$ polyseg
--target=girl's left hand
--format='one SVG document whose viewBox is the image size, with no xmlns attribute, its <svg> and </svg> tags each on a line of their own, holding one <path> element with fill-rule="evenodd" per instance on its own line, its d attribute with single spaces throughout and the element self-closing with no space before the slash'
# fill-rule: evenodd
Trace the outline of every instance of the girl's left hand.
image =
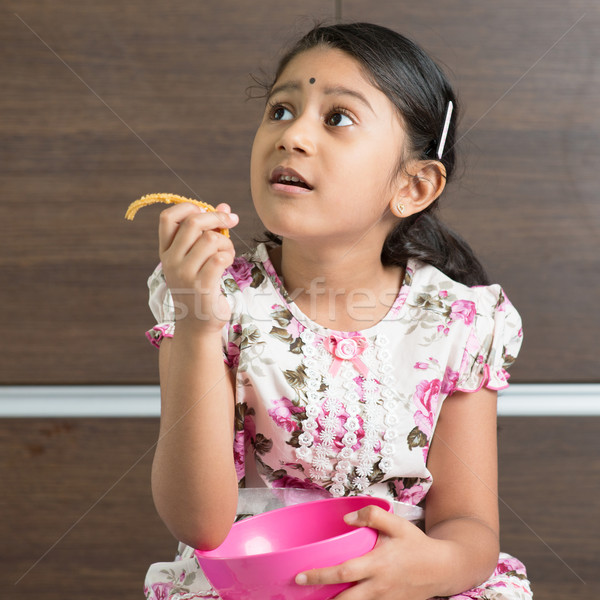
<svg viewBox="0 0 600 600">
<path fill-rule="evenodd" d="M 355 513 L 350 513 L 344 517 L 347 523 L 356 526 L 369 526 L 379 531 L 379 537 L 375 548 L 369 553 L 336 566 L 308 571 L 299 574 L 296 578 L 296 583 L 303 585 L 317 585 L 356 582 L 356 584 L 335 597 L 336 600 L 426 600 L 435 595 L 432 585 L 432 571 L 435 570 L 436 554 L 439 550 L 440 541 L 428 537 L 424 532 L 407 520 L 387 512 L 380 507 L 368 506 Z"/>
</svg>

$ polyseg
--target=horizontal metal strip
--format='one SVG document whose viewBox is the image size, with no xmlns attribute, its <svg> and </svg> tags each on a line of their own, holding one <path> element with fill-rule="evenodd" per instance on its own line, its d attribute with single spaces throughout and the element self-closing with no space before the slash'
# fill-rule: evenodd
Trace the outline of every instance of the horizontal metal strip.
<svg viewBox="0 0 600 600">
<path fill-rule="evenodd" d="M 160 392 L 158 386 L 0 386 L 0 417 L 9 418 L 29 417 L 33 418 L 80 417 L 116 418 L 135 417 L 158 417 L 160 413 Z M 600 416 L 600 384 L 513 384 L 506 390 L 500 392 L 498 410 L 499 416 Z"/>
<path fill-rule="evenodd" d="M 82 386 L 10 386 L 0 387 L 0 417 L 30 417 L 34 418 L 45 417 L 96 417 L 100 418 L 121 417 L 158 417 L 160 413 L 160 391 L 158 386 Z"/>
</svg>

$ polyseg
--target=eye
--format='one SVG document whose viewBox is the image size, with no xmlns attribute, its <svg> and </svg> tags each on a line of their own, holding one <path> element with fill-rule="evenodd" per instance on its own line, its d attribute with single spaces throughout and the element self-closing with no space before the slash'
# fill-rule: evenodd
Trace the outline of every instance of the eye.
<svg viewBox="0 0 600 600">
<path fill-rule="evenodd" d="M 293 116 L 290 110 L 280 105 L 273 105 L 269 112 L 271 120 L 279 121 L 292 120 Z"/>
<path fill-rule="evenodd" d="M 342 110 L 338 109 L 334 109 L 328 116 L 325 121 L 327 125 L 335 127 L 344 127 L 349 126 L 354 124 L 353 120 Z"/>
</svg>

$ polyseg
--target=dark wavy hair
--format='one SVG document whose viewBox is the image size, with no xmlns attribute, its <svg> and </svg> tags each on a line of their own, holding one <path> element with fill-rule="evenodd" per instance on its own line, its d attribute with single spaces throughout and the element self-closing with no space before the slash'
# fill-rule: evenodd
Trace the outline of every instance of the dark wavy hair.
<svg viewBox="0 0 600 600">
<path fill-rule="evenodd" d="M 456 125 L 458 118 L 458 104 L 456 96 L 443 71 L 418 45 L 395 31 L 370 23 L 349 23 L 315 27 L 296 42 L 280 61 L 271 84 L 265 86 L 268 93 L 294 56 L 316 47 L 325 46 L 341 50 L 358 61 L 371 83 L 386 95 L 399 112 L 407 135 L 408 144 L 399 173 L 406 158 L 419 160 L 438 159 L 436 155 L 449 101 L 453 102 L 454 108 L 448 131 L 443 154 L 439 160 L 445 166 L 447 182 L 451 179 L 456 167 Z M 453 279 L 467 285 L 485 285 L 489 283 L 485 270 L 466 241 L 442 222 L 437 216 L 439 197 L 423 211 L 400 220 L 384 242 L 381 257 L 383 265 L 405 266 L 408 258 L 414 258 L 434 266 Z M 270 232 L 265 232 L 269 240 L 281 243 L 281 239 Z"/>
</svg>

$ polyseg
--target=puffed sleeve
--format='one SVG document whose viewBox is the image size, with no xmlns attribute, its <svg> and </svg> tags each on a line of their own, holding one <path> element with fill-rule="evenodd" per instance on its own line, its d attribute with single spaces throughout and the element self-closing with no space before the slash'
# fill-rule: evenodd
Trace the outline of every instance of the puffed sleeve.
<svg viewBox="0 0 600 600">
<path fill-rule="evenodd" d="M 149 301 L 149 306 L 156 322 L 156 325 L 146 332 L 146 336 L 153 345 L 158 348 L 165 337 L 172 338 L 175 327 L 175 309 L 172 296 L 168 288 L 164 275 L 161 264 L 159 264 L 148 279 Z"/>
<path fill-rule="evenodd" d="M 456 391 L 474 392 L 484 387 L 494 390 L 499 390 L 508 387 L 508 368 L 514 363 L 521 346 L 523 335 L 521 318 L 499 285 L 475 287 L 475 312 L 461 363 Z"/>
<path fill-rule="evenodd" d="M 152 345 L 159 348 L 164 338 L 173 338 L 178 314 L 184 307 L 177 307 L 167 284 L 161 264 L 159 264 L 148 279 L 149 301 L 149 306 L 156 322 L 154 326 L 146 332 L 146 336 Z M 239 289 L 230 274 L 226 271 L 223 276 L 221 286 L 222 291 L 227 298 L 232 308 L 232 319 L 222 328 L 222 341 L 224 361 L 228 366 L 233 368 L 237 367 L 239 356 L 239 341 L 241 329 L 237 323 L 239 312 L 237 308 L 239 301 L 238 295 Z"/>
</svg>

